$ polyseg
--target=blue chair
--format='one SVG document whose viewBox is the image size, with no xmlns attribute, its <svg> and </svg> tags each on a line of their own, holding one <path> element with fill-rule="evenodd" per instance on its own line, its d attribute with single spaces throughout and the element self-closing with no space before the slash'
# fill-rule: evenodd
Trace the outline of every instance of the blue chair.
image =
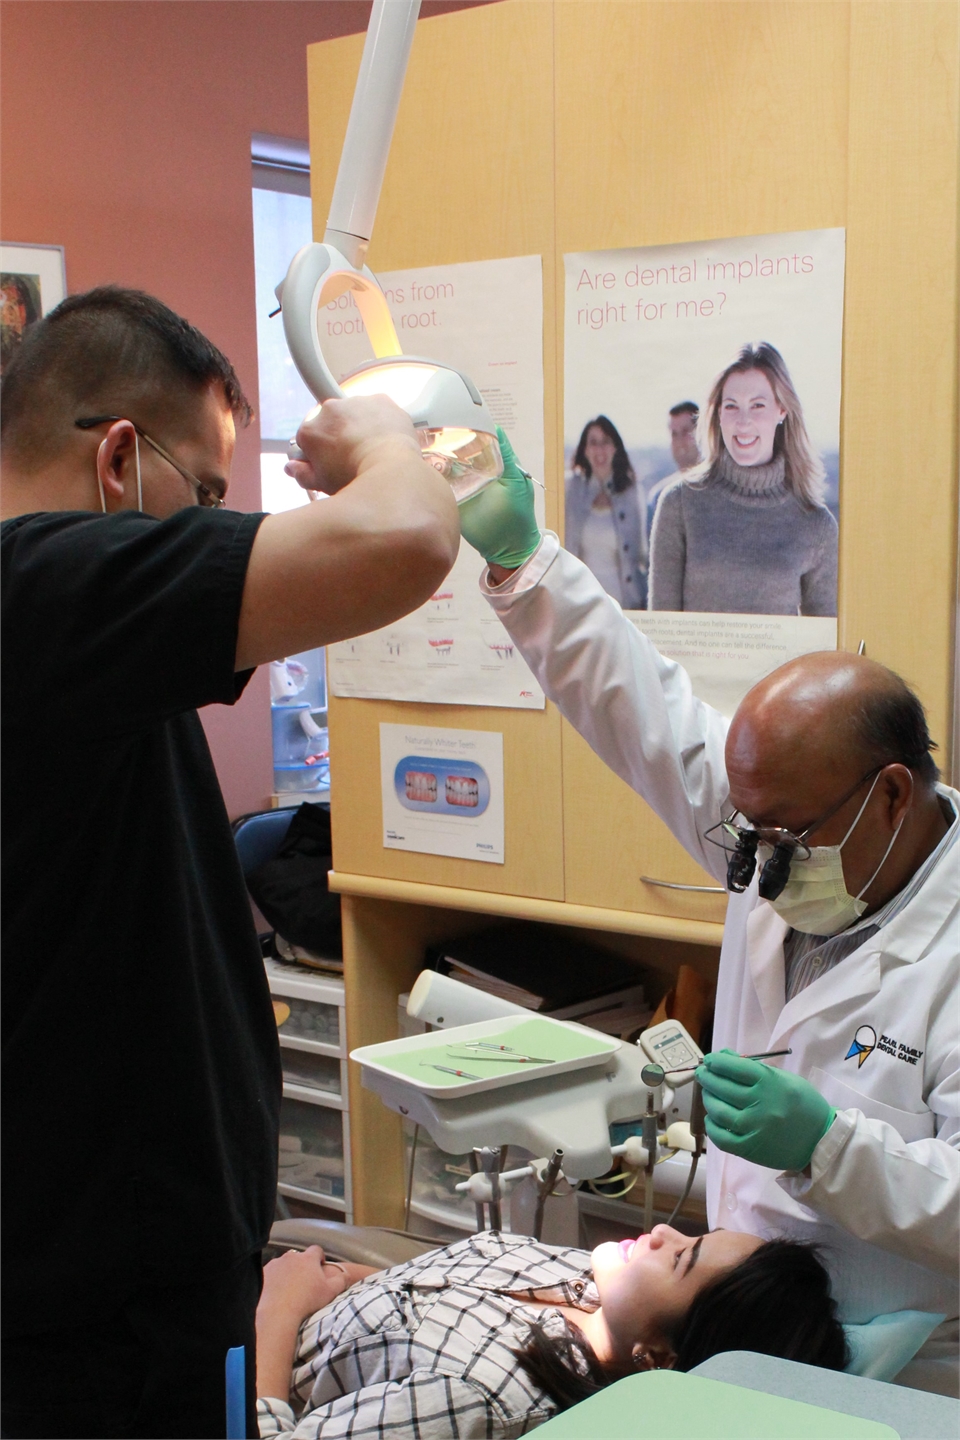
<svg viewBox="0 0 960 1440">
<path fill-rule="evenodd" d="M 296 811 L 296 806 L 246 813 L 232 822 L 233 835 L 243 873 L 245 877 L 275 856 L 286 835 Z"/>
</svg>

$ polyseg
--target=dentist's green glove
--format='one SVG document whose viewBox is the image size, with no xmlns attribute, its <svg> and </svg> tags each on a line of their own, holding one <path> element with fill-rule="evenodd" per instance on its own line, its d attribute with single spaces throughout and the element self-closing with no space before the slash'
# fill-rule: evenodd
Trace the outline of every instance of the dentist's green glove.
<svg viewBox="0 0 960 1440">
<path fill-rule="evenodd" d="M 459 511 L 462 535 L 489 563 L 509 568 L 517 568 L 534 553 L 542 538 L 535 516 L 533 482 L 521 469 L 510 443 L 503 430 L 498 425 L 497 435 L 504 464 L 503 475 L 460 506 Z"/>
<path fill-rule="evenodd" d="M 707 1135 L 719 1149 L 777 1171 L 802 1171 L 809 1163 L 815 1148 L 834 1120 L 836 1112 L 807 1079 L 740 1056 L 728 1049 L 709 1053 L 695 1073 L 703 1091 Z"/>
</svg>

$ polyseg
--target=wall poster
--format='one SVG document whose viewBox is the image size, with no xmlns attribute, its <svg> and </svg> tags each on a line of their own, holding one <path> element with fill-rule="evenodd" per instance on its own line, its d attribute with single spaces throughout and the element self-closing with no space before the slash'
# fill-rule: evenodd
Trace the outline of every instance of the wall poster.
<svg viewBox="0 0 960 1440">
<path fill-rule="evenodd" d="M 685 665 L 698 695 L 728 715 L 756 680 L 799 653 L 836 647 L 839 439 L 845 234 L 842 228 L 565 255 L 565 546 L 582 559 L 662 652 Z"/>
<path fill-rule="evenodd" d="M 538 478 L 543 474 L 542 268 L 539 256 L 526 256 L 379 274 L 405 353 L 449 362 L 468 375 L 480 390 L 495 421 L 504 428 L 526 467 Z M 436 593 L 413 614 L 379 631 L 327 647 L 328 683 L 336 696 L 535 709 L 544 708 L 544 694 L 478 587 L 484 560 L 464 541 L 454 567 Z M 370 346 L 352 296 L 348 292 L 327 306 L 320 319 L 325 355 L 339 379 L 370 358 Z"/>
<path fill-rule="evenodd" d="M 381 780 L 384 847 L 504 864 L 504 815 L 503 738 L 502 733 L 380 723 Z"/>
</svg>

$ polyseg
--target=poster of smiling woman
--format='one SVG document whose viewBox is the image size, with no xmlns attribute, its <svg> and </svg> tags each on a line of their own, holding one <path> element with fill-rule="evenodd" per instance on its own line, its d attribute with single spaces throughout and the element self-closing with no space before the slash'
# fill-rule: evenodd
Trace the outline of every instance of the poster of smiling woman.
<svg viewBox="0 0 960 1440">
<path fill-rule="evenodd" d="M 836 645 L 839 445 L 844 259 L 844 231 L 831 229 L 565 256 L 565 541 L 663 652 L 685 663 L 698 694 L 729 713 L 754 681 L 794 655 Z"/>
</svg>

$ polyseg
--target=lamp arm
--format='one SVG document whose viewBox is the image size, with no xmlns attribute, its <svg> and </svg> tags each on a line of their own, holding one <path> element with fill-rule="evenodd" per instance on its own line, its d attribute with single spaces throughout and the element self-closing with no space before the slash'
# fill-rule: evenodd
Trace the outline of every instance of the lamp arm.
<svg viewBox="0 0 960 1440">
<path fill-rule="evenodd" d="M 372 232 L 421 0 L 374 0 L 328 219 L 325 241 L 340 250 L 355 269 L 361 269 Z"/>
</svg>

